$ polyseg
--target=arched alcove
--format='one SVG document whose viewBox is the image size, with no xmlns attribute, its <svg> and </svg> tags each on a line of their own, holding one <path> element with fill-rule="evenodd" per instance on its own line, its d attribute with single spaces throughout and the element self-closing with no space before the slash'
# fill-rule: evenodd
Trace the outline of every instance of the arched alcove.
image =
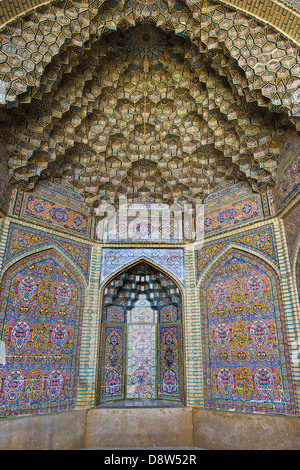
<svg viewBox="0 0 300 470">
<path fill-rule="evenodd" d="M 170 277 L 145 261 L 140 261 L 118 274 L 105 285 L 102 296 L 102 324 L 97 401 L 98 405 L 108 404 L 133 405 L 144 403 L 154 406 L 163 402 L 167 405 L 179 406 L 184 400 L 183 373 L 182 329 L 182 298 L 180 289 Z"/>
<path fill-rule="evenodd" d="M 55 248 L 38 252 L 24 257 L 8 268 L 3 277 L 1 285 L 2 298 L 1 305 L 1 338 L 5 345 L 5 359 L 0 366 L 1 385 L 0 402 L 0 416 L 46 413 L 74 408 L 77 390 L 77 380 L 84 288 L 81 275 Z"/>
<path fill-rule="evenodd" d="M 261 258 L 232 247 L 212 262 L 200 284 L 200 296 L 204 355 L 204 390 L 206 407 L 227 410 L 283 414 L 295 414 L 294 398 L 279 278 L 277 272 Z"/>
</svg>

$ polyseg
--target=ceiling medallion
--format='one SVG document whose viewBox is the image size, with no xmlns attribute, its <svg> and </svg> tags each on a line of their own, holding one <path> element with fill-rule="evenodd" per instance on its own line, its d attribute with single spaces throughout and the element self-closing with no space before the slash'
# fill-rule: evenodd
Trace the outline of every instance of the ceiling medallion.
<svg viewBox="0 0 300 470">
<path fill-rule="evenodd" d="M 150 25 L 143 25 L 136 26 L 132 39 L 137 43 L 135 44 L 139 47 L 147 48 L 145 47 L 150 48 L 156 45 L 159 39 L 158 36 L 157 28 L 153 27 Z"/>
</svg>

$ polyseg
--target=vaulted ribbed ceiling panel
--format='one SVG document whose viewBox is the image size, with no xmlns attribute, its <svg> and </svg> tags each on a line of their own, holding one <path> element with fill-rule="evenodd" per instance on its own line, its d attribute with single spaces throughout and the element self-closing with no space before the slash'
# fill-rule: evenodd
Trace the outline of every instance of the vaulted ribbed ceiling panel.
<svg viewBox="0 0 300 470">
<path fill-rule="evenodd" d="M 78 1 L 57 2 L 40 9 L 0 32 L 0 79 L 6 84 L 8 104 L 3 106 L 0 138 L 8 150 L 11 180 L 30 190 L 40 178 L 62 177 L 68 180 L 85 199 L 88 205 L 95 208 L 104 200 L 115 202 L 119 194 L 126 195 L 132 200 L 142 195 L 172 203 L 178 201 L 199 202 L 218 185 L 229 181 L 248 180 L 255 192 L 276 181 L 277 160 L 288 128 L 299 128 L 300 106 L 293 100 L 299 74 L 296 47 L 271 29 L 214 2 L 144 1 L 131 0 L 102 2 Z"/>
</svg>

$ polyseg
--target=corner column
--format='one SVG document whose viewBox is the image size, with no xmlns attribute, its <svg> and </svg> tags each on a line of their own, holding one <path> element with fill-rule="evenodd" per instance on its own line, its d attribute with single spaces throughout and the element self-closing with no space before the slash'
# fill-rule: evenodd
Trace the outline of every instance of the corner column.
<svg viewBox="0 0 300 470">
<path fill-rule="evenodd" d="M 100 334 L 101 314 L 99 306 L 99 292 L 101 265 L 101 260 L 102 246 L 94 244 L 92 252 L 89 285 L 85 297 L 84 307 L 82 328 L 80 357 L 78 386 L 76 408 L 90 408 L 95 406 L 96 394 L 98 358 L 98 354 Z"/>
<path fill-rule="evenodd" d="M 193 245 L 187 245 L 185 248 L 185 278 L 186 284 L 185 307 L 184 323 L 185 359 L 186 391 L 186 402 L 187 406 L 195 406 L 204 407 L 203 384 L 203 368 L 202 347 L 201 328 L 200 305 L 196 282 L 195 259 L 195 254 Z"/>
</svg>

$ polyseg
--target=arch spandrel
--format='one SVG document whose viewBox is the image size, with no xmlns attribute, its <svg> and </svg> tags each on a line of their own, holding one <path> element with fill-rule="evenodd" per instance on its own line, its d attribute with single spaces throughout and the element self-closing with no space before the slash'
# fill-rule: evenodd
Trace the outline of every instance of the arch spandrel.
<svg viewBox="0 0 300 470">
<path fill-rule="evenodd" d="M 235 251 L 241 254 L 241 256 L 246 255 L 249 253 L 255 258 L 259 260 L 275 272 L 280 281 L 281 277 L 281 273 L 276 261 L 275 261 L 261 252 L 257 249 L 248 245 L 239 244 L 237 241 L 231 241 L 226 243 L 223 247 L 217 250 L 209 261 L 197 274 L 197 283 L 198 289 L 205 278 L 206 279 L 207 275 L 213 272 L 216 266 L 220 263 L 224 256 L 228 257 L 228 254 Z"/>
<path fill-rule="evenodd" d="M 148 263 L 150 266 L 161 271 L 172 279 L 172 280 L 183 293 L 184 289 L 185 280 L 184 271 L 184 256 L 183 249 L 159 249 L 155 248 L 151 249 L 147 248 L 133 249 L 108 249 L 104 248 L 102 255 L 102 265 L 100 281 L 101 290 L 103 290 L 108 282 L 115 277 L 116 273 L 121 273 L 140 262 Z"/>
</svg>

